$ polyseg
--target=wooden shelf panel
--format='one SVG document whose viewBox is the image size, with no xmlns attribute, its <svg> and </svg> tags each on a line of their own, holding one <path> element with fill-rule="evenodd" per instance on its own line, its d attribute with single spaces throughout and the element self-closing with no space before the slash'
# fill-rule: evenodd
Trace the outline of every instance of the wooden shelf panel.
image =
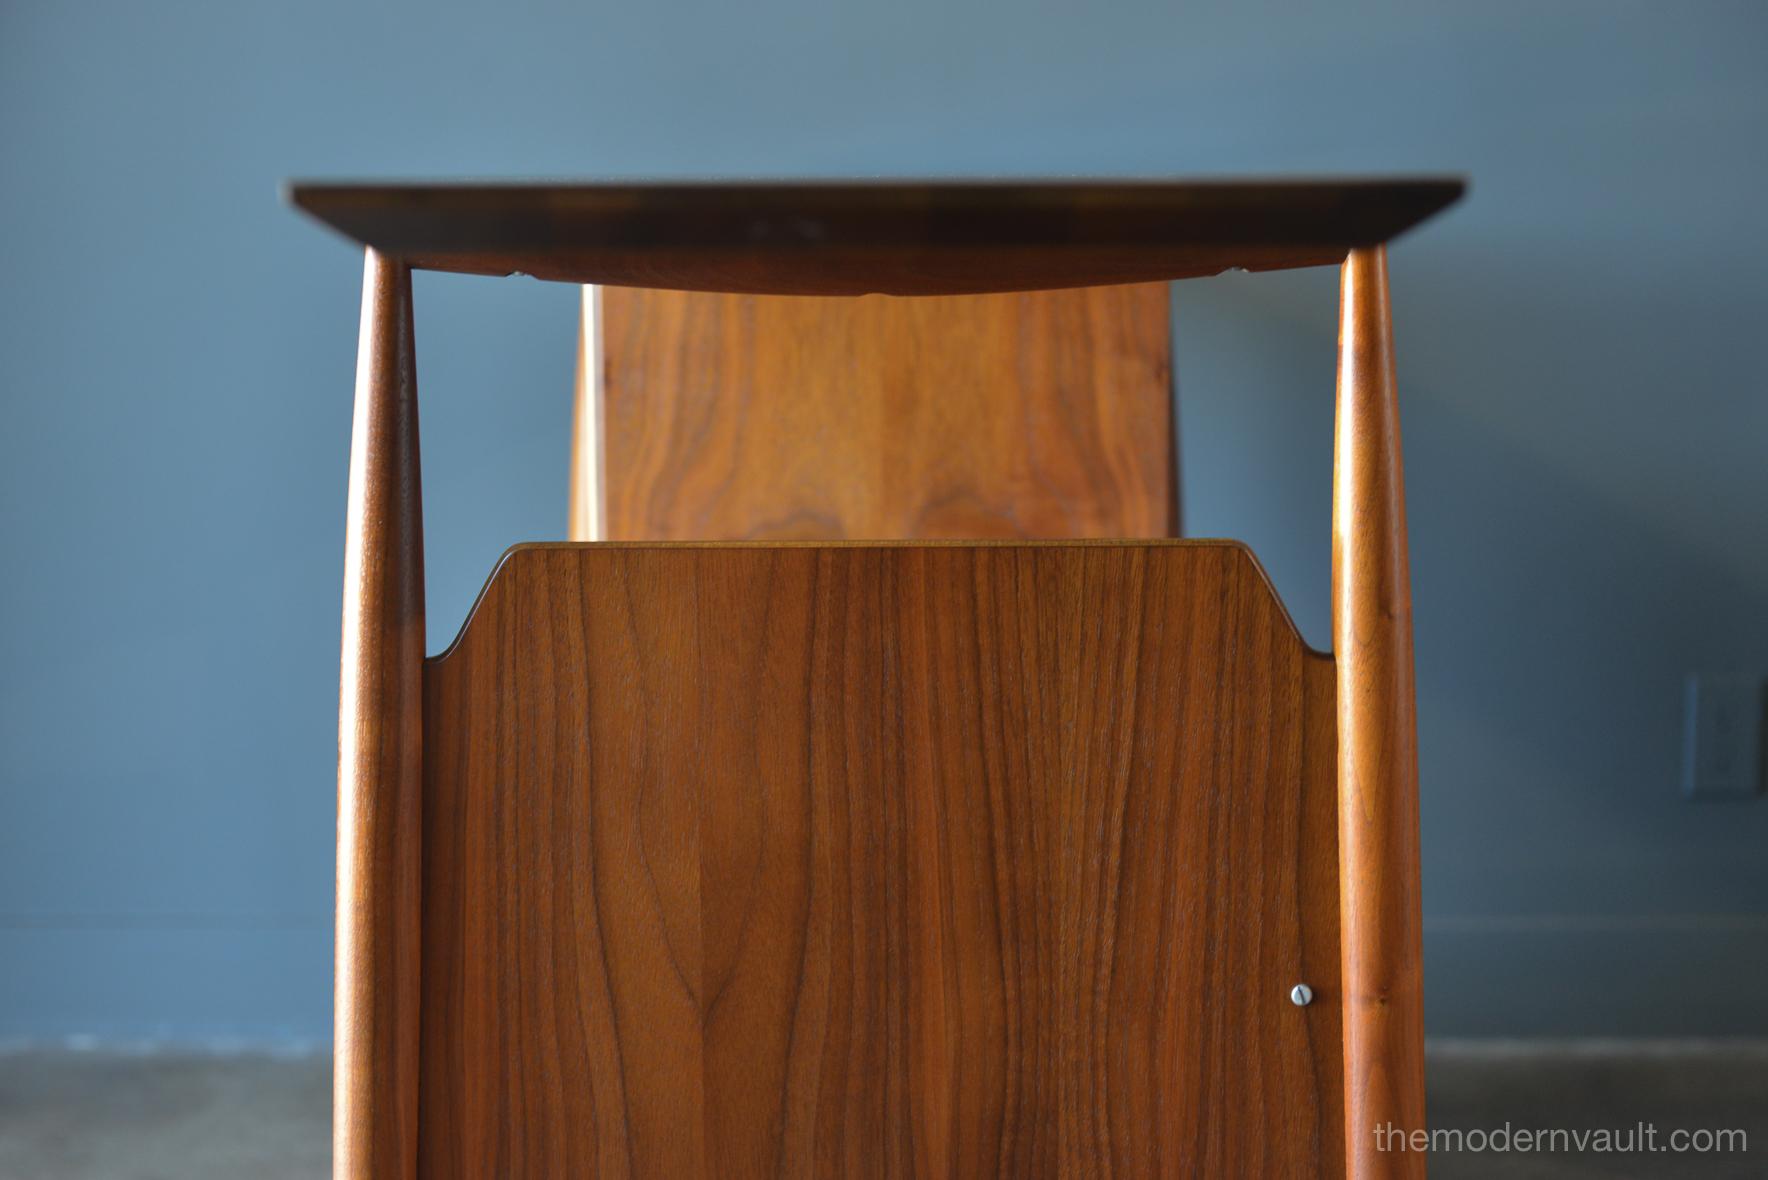
<svg viewBox="0 0 1768 1180">
<path fill-rule="evenodd" d="M 599 426 L 604 531 L 592 539 L 621 540 L 1170 537 L 1179 529 L 1170 344 L 1171 287 L 1159 284 L 909 299 L 798 298 L 614 288 L 597 291 L 598 404 L 584 410 Z"/>
</svg>

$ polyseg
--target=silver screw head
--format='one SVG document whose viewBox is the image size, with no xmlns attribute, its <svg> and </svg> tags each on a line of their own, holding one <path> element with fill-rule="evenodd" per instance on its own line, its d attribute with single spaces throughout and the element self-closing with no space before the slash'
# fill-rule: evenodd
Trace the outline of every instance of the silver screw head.
<svg viewBox="0 0 1768 1180">
<path fill-rule="evenodd" d="M 1294 986 L 1289 994 L 1293 1004 L 1299 1007 L 1304 1007 L 1310 1004 L 1313 998 L 1313 993 L 1310 987 L 1304 983 L 1299 983 Z"/>
</svg>

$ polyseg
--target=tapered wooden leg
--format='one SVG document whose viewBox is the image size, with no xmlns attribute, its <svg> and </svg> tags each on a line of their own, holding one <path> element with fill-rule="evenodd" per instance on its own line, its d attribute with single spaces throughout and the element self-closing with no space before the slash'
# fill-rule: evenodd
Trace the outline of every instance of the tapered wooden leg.
<svg viewBox="0 0 1768 1180">
<path fill-rule="evenodd" d="M 1339 817 L 1343 1003 L 1346 1067 L 1347 1168 L 1352 1178 L 1423 1176 L 1424 1155 L 1407 1148 L 1403 1138 L 1424 1127 L 1423 1042 L 1417 774 L 1411 609 L 1402 468 L 1385 251 L 1373 248 L 1352 251 L 1343 266 L 1333 513 L 1333 634 L 1338 677 Z"/>
<path fill-rule="evenodd" d="M 418 431 L 409 269 L 370 250 L 366 260 L 349 483 L 341 684 L 337 904 L 334 1114 L 334 1176 L 339 1180 L 406 1180 L 415 1176 L 420 894 L 421 690 L 425 637 Z"/>
<path fill-rule="evenodd" d="M 602 454 L 603 432 L 599 313 L 600 293 L 596 286 L 582 287 L 572 444 L 568 536 L 571 541 L 598 541 L 605 537 Z"/>
</svg>

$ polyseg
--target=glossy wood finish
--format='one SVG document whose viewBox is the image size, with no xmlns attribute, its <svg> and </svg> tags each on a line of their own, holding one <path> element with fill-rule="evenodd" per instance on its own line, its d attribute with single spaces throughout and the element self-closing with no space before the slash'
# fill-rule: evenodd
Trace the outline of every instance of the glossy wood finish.
<svg viewBox="0 0 1768 1180">
<path fill-rule="evenodd" d="M 416 1176 L 418 1054 L 422 689 L 425 635 L 418 437 L 410 271 L 370 250 L 366 261 L 349 480 L 341 688 L 337 894 L 334 1117 L 334 1175 L 341 1180 L 399 1180 Z"/>
<path fill-rule="evenodd" d="M 1376 1151 L 1374 1128 L 1423 1126 L 1417 772 L 1404 505 L 1384 251 L 1377 245 L 1458 196 L 1459 182 L 299 187 L 300 204 L 370 246 L 351 473 L 340 758 L 336 1173 L 340 1178 L 628 1175 L 1421 1175 L 1421 1155 Z M 1334 659 L 1306 651 L 1249 555 L 1226 544 L 607 545 L 522 547 L 501 567 L 455 647 L 426 664 L 409 268 L 419 266 L 735 293 L 615 290 L 585 305 L 571 535 L 677 537 L 1157 535 L 1175 528 L 1164 291 L 1097 284 L 1343 260 L 1344 278 L 1334 509 Z M 1315 989 L 1310 1008 L 1287 1003 L 1295 982 Z M 839 298 L 875 290 L 933 299 Z"/>
<path fill-rule="evenodd" d="M 1334 1176 L 1343 1166 L 1332 661 L 1306 651 L 1253 560 L 1233 544 L 543 546 L 518 548 L 499 568 L 456 646 L 426 667 L 421 1172 L 429 1180 L 579 1176 Z M 1303 980 L 1321 999 L 1298 1009 L 1287 993 Z"/>
<path fill-rule="evenodd" d="M 1385 250 L 1353 251 L 1343 266 L 1333 525 L 1333 629 L 1338 681 L 1338 771 L 1348 1168 L 1355 1178 L 1423 1176 L 1422 1153 L 1378 1150 L 1375 1131 L 1392 1125 L 1404 1134 L 1424 1126 L 1421 916 L 1414 672 L 1403 478 Z"/>
<path fill-rule="evenodd" d="M 610 540 L 1168 537 L 1178 533 L 1167 286 L 1152 285 L 921 299 L 746 296 L 601 288 L 600 390 L 579 392 L 579 418 L 600 412 L 602 459 L 579 460 L 580 469 L 601 471 Z"/>
<path fill-rule="evenodd" d="M 728 292 L 815 295 L 981 293 L 1161 281 L 1221 272 L 1335 264 L 1352 248 L 1389 240 L 1457 199 L 1465 186 L 1454 178 L 1197 182 L 1193 181 L 550 184 L 505 185 L 296 183 L 289 188 L 294 204 L 355 240 L 426 269 L 492 274 L 520 273 L 578 283 Z"/>
</svg>

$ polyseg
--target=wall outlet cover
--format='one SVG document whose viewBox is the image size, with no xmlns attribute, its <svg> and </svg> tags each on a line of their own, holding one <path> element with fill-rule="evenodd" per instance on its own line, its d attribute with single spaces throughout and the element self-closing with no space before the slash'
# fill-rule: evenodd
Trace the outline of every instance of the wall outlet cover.
<svg viewBox="0 0 1768 1180">
<path fill-rule="evenodd" d="M 1686 685 L 1682 793 L 1690 799 L 1737 799 L 1754 797 L 1762 793 L 1764 777 L 1764 729 L 1768 727 L 1768 686 L 1760 676 L 1690 676 Z"/>
</svg>

